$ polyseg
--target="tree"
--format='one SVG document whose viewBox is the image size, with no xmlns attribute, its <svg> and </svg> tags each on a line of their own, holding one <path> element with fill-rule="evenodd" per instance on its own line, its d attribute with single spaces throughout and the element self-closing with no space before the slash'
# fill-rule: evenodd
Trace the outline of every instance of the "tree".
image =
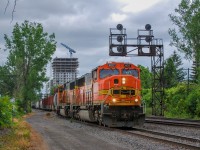
<svg viewBox="0 0 200 150">
<path fill-rule="evenodd" d="M 182 63 L 181 58 L 176 52 L 175 50 L 174 52 L 165 62 L 165 69 L 164 73 L 166 74 L 164 74 L 165 80 L 165 87 L 169 88 L 175 86 L 180 82 L 184 80 L 185 76 L 185 74 L 182 67 L 181 68 Z"/>
<path fill-rule="evenodd" d="M 49 60 L 51 60 L 51 55 L 55 52 L 56 46 L 55 37 L 54 33 L 48 36 L 48 33 L 44 32 L 42 25 L 38 23 L 32 23 L 28 21 L 24 21 L 20 26 L 17 22 L 14 27 L 13 34 L 10 38 L 5 34 L 4 38 L 6 42 L 6 47 L 10 52 L 7 63 L 11 72 L 16 78 L 14 90 L 14 98 L 20 100 L 24 111 L 28 112 L 30 109 L 31 100 L 32 102 L 36 96 L 36 93 L 40 91 L 43 82 L 48 80 L 45 76 L 45 67 Z"/>
<path fill-rule="evenodd" d="M 142 84 L 141 82 L 141 84 L 143 89 L 146 89 L 151 88 L 152 81 L 151 77 L 152 79 L 152 75 L 150 71 L 149 72 L 149 68 L 145 68 L 144 66 L 139 65 L 137 66 L 141 69 L 141 73 L 140 76 Z"/>
<path fill-rule="evenodd" d="M 177 47 L 178 51 L 185 53 L 185 56 L 187 59 L 195 61 L 198 65 L 196 70 L 197 72 L 195 77 L 197 82 L 200 83 L 200 41 L 199 43 L 200 35 L 200 25 L 199 21 L 200 15 L 200 1 L 198 0 L 182 0 L 178 7 L 178 8 L 175 9 L 175 15 L 171 14 L 169 16 L 171 20 L 177 27 L 177 29 L 169 29 L 169 34 L 172 38 L 171 45 Z"/>
<path fill-rule="evenodd" d="M 200 82 L 200 79 L 198 79 L 199 77 L 199 75 L 198 75 L 200 71 L 199 68 L 200 70 L 199 66 L 200 64 L 196 63 L 196 61 L 193 61 L 192 67 L 191 78 L 194 83 L 198 83 L 199 80 Z"/>
<path fill-rule="evenodd" d="M 6 95 L 12 95 L 14 87 L 15 76 L 13 76 L 6 65 L 4 66 L 0 66 L 0 94 L 1 96 Z"/>
</svg>

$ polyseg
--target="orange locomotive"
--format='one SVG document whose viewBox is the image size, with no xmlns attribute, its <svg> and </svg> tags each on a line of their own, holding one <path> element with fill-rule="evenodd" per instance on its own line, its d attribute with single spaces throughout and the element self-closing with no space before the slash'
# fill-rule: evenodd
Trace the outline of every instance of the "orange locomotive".
<svg viewBox="0 0 200 150">
<path fill-rule="evenodd" d="M 92 72 L 88 73 L 77 79 L 63 85 L 58 88 L 53 100 L 54 109 L 56 109 L 57 113 L 64 116 L 76 118 L 82 120 L 93 122 L 97 122 L 104 125 L 111 127 L 132 127 L 136 125 L 141 125 L 144 123 L 145 117 L 144 109 L 142 103 L 141 94 L 140 69 L 136 66 L 132 64 L 128 63 L 109 62 L 92 70 Z"/>
</svg>

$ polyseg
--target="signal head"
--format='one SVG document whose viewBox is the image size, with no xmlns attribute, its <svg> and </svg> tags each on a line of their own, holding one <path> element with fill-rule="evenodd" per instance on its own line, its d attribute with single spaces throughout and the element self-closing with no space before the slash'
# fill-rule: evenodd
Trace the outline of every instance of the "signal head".
<svg viewBox="0 0 200 150">
<path fill-rule="evenodd" d="M 152 38 L 149 36 L 148 35 L 145 39 L 146 42 L 148 43 L 152 41 Z"/>
<path fill-rule="evenodd" d="M 118 37 L 117 35 L 117 40 L 118 42 L 122 42 L 123 40 L 123 38 L 120 34 Z"/>
<path fill-rule="evenodd" d="M 122 24 L 118 24 L 116 28 L 121 31 L 123 29 L 123 25 Z"/>
<path fill-rule="evenodd" d="M 122 46 L 118 46 L 117 49 L 118 52 L 121 53 L 125 50 L 124 49 Z"/>
<path fill-rule="evenodd" d="M 151 25 L 150 24 L 146 24 L 145 27 L 146 30 L 151 30 Z"/>
</svg>

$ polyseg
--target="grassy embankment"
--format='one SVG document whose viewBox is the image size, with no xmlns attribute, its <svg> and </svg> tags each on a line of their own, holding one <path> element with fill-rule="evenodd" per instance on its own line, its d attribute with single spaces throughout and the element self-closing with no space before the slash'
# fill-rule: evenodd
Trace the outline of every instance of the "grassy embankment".
<svg viewBox="0 0 200 150">
<path fill-rule="evenodd" d="M 13 122 L 13 126 L 11 128 L 0 130 L 3 134 L 0 134 L 0 150 L 26 150 L 30 148 L 31 148 L 31 135 L 32 130 L 30 126 L 27 122 L 24 121 L 24 117 L 19 119 L 14 119 Z"/>
</svg>

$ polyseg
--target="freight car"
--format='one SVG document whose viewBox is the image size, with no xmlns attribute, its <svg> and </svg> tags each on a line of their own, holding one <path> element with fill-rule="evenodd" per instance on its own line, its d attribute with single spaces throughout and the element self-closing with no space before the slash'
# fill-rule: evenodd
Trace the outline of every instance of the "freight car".
<svg viewBox="0 0 200 150">
<path fill-rule="evenodd" d="M 46 99 L 50 102 L 43 102 L 41 106 L 45 109 L 49 109 L 56 110 L 57 114 L 82 120 L 92 122 L 97 122 L 101 125 L 105 125 L 111 127 L 132 127 L 138 125 L 140 126 L 143 125 L 145 118 L 144 106 L 142 102 L 141 93 L 140 70 L 138 67 L 133 64 L 129 63 L 109 62 L 92 70 L 91 73 L 88 73 L 75 80 L 60 86 L 56 90 L 55 94 L 52 101 L 52 97 Z"/>
</svg>

